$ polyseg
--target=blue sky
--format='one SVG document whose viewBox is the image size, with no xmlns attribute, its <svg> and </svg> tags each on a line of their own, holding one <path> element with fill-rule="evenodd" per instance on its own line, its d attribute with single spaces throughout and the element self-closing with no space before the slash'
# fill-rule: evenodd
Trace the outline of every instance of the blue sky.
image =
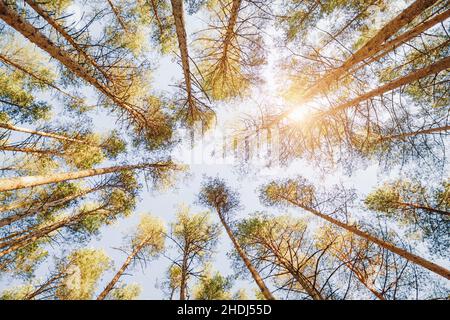
<svg viewBox="0 0 450 320">
<path fill-rule="evenodd" d="M 103 248 L 114 261 L 114 268 L 104 275 L 98 287 L 100 291 L 126 258 L 124 253 L 114 249 L 123 245 L 123 237 L 135 227 L 139 220 L 139 214 L 148 213 L 160 217 L 168 224 L 173 221 L 177 208 L 181 204 L 188 204 L 193 212 L 205 210 L 195 203 L 204 176 L 218 176 L 225 179 L 229 185 L 240 193 L 242 208 L 237 214 L 237 218 L 245 217 L 258 210 L 264 210 L 278 214 L 287 211 L 263 208 L 258 199 L 257 189 L 264 183 L 276 178 L 300 175 L 307 177 L 317 185 L 328 186 L 341 182 L 347 187 L 357 189 L 361 196 L 372 190 L 378 182 L 389 178 L 382 175 L 376 163 L 357 170 L 349 177 L 340 169 L 322 174 L 317 171 L 315 167 L 304 160 L 293 161 L 287 168 L 254 166 L 249 175 L 243 175 L 238 166 L 231 164 L 217 164 L 201 143 L 192 151 L 189 147 L 189 143 L 185 142 L 176 148 L 173 155 L 175 160 L 190 164 L 189 175 L 178 181 L 176 188 L 163 192 L 148 190 L 144 187 L 140 195 L 140 200 L 134 214 L 102 229 L 99 237 L 90 241 L 86 247 Z M 277 52 L 270 49 L 269 62 L 263 74 L 266 81 L 263 87 L 254 90 L 250 99 L 218 104 L 216 108 L 219 122 L 215 128 L 205 136 L 205 140 L 212 140 L 226 130 L 228 123 L 240 112 L 255 109 L 255 101 L 277 100 L 277 96 L 270 96 L 271 89 L 284 84 L 277 81 L 275 74 Z M 149 262 L 144 270 L 137 266 L 121 279 L 123 283 L 137 283 L 143 288 L 140 299 L 164 299 L 163 292 L 157 287 L 164 279 L 169 263 L 163 256 Z M 172 54 L 164 57 L 158 57 L 157 67 L 153 74 L 153 83 L 156 91 L 171 93 L 174 89 L 171 85 L 181 80 L 181 71 Z M 223 231 L 213 259 L 213 267 L 224 275 L 234 274 L 226 254 L 231 251 L 231 243 Z M 100 132 L 115 128 L 115 118 L 102 109 L 91 112 L 95 129 Z M 250 297 L 255 287 L 251 280 L 237 280 L 232 291 L 245 287 Z M 200 17 L 187 17 L 188 31 L 196 30 L 201 24 Z M 0 280 L 0 290 L 21 282 L 4 275 Z M 38 269 L 38 276 L 43 277 L 51 266 L 51 258 Z M 363 217 L 367 214 L 357 210 L 355 217 Z M 288 212 L 295 216 L 300 213 L 291 208 Z M 449 261 L 437 261 L 443 265 L 450 266 Z M 91 90 L 84 90 L 88 95 L 92 97 Z M 189 159 L 195 159 L 193 165 Z"/>
</svg>

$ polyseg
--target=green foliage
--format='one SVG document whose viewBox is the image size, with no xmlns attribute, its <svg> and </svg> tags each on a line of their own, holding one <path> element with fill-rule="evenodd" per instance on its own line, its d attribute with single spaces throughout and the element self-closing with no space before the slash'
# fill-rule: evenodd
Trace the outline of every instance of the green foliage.
<svg viewBox="0 0 450 320">
<path fill-rule="evenodd" d="M 22 300 L 26 298 L 28 294 L 32 292 L 34 288 L 32 284 L 26 284 L 28 285 L 24 285 L 5 290 L 1 293 L 0 298 L 0 300 Z"/>
<path fill-rule="evenodd" d="M 237 193 L 231 190 L 225 183 L 225 181 L 218 178 L 207 178 L 203 183 L 202 188 L 199 195 L 199 202 L 204 205 L 210 208 L 215 210 L 219 210 L 223 214 L 227 214 L 237 209 L 239 205 L 239 201 Z"/>
<path fill-rule="evenodd" d="M 137 284 L 131 284 L 127 285 L 122 285 L 118 287 L 113 289 L 110 294 L 110 299 L 113 300 L 136 300 L 139 296 L 141 292 L 141 287 Z"/>
<path fill-rule="evenodd" d="M 149 215 L 141 215 L 140 221 L 136 232 L 134 236 L 132 241 L 132 245 L 135 246 L 145 241 L 145 245 L 141 251 L 141 253 L 146 255 L 150 257 L 155 256 L 160 253 L 164 250 L 165 242 L 165 236 L 166 230 L 162 220 L 156 217 Z"/>
<path fill-rule="evenodd" d="M 270 206 L 277 205 L 285 205 L 295 203 L 309 208 L 315 201 L 315 187 L 312 185 L 302 177 L 298 177 L 297 179 L 290 179 L 277 181 L 273 181 L 261 188 L 260 198 L 263 203 Z"/>
<path fill-rule="evenodd" d="M 49 16 L 45 18 L 24 1 L 8 1 L 7 7 L 15 11 L 43 37 L 33 37 L 6 18 L 0 26 L 0 123 L 14 125 L 27 122 L 32 134 L 1 127 L 0 142 L 3 147 L 0 184 L 39 180 L 41 176 L 58 179 L 63 172 L 68 180 L 84 169 L 146 163 L 153 164 L 170 158 L 179 140 L 179 129 L 209 129 L 225 125 L 218 117 L 229 113 L 235 120 L 246 112 L 243 123 L 230 123 L 242 130 L 232 137 L 233 152 L 238 154 L 238 135 L 261 146 L 259 133 L 268 131 L 267 143 L 274 147 L 276 128 L 281 134 L 279 160 L 288 166 L 293 159 L 304 160 L 316 170 L 327 170 L 341 164 L 349 171 L 374 164 L 379 159 L 404 165 L 408 153 L 414 161 L 412 178 L 383 183 L 363 200 L 369 212 L 356 224 L 349 214 L 352 202 L 342 187 L 326 193 L 295 173 L 303 168 L 302 162 L 285 169 L 290 178 L 267 182 L 258 193 L 263 204 L 274 207 L 294 206 L 325 215 L 410 251 L 417 247 L 420 254 L 447 258 L 449 242 L 450 183 L 448 179 L 433 188 L 418 181 L 429 174 L 421 165 L 422 159 L 432 158 L 434 175 L 449 166 L 444 153 L 448 135 L 448 70 L 444 70 L 371 97 L 363 94 L 447 58 L 450 52 L 445 20 L 393 49 L 375 53 L 352 65 L 354 54 L 394 16 L 414 1 L 356 0 L 327 0 L 241 1 L 235 24 L 231 25 L 231 8 L 239 2 L 216 0 L 183 0 L 188 57 L 179 48 L 184 32 L 176 28 L 170 0 L 102 1 L 49 0 L 37 3 Z M 354 234 L 329 225 L 274 212 L 241 216 L 239 194 L 220 178 L 206 178 L 196 201 L 218 215 L 181 206 L 167 229 L 164 221 L 149 214 L 142 215 L 134 231 L 126 236 L 126 252 L 140 248 L 132 263 L 169 257 L 164 285 L 172 298 L 179 289 L 186 289 L 186 298 L 213 300 L 248 299 L 244 289 L 232 294 L 232 278 L 210 271 L 220 234 L 219 219 L 234 236 L 258 273 L 287 298 L 304 296 L 307 286 L 300 284 L 303 276 L 331 299 L 363 298 L 375 289 L 394 299 L 437 295 L 440 284 L 418 268 L 408 266 L 419 258 L 407 259 Z M 170 188 L 173 197 L 175 173 L 186 167 L 167 161 L 169 167 L 148 167 L 96 175 L 22 189 L 0 192 L 0 274 L 25 280 L 25 284 L 2 292 L 0 299 L 92 299 L 104 272 L 111 268 L 111 260 L 103 250 L 84 248 L 70 252 L 115 223 L 133 217 L 143 184 L 157 191 Z M 447 9 L 439 0 L 384 41 L 391 41 Z M 118 282 L 106 298 L 112 300 L 135 300 L 142 294 L 139 285 Z M 176 67 L 180 51 L 183 59 L 173 90 L 163 88 L 169 75 L 158 67 Z M 38 267 L 63 253 L 44 280 L 36 278 Z M 247 276 L 247 267 L 235 251 L 228 253 L 239 276 Z M 297 121 L 289 108 L 308 111 L 303 119 Z M 70 40 L 45 19 L 53 19 L 74 41 Z M 104 115 L 95 113 L 99 107 L 106 107 Z M 274 173 L 271 149 L 269 172 Z M 45 47 L 36 39 L 48 38 Z M 23 148 L 15 153 L 5 147 Z M 12 211 L 7 205 L 20 203 Z M 193 88 L 186 88 L 189 76 Z M 264 299 L 258 290 L 255 298 Z M 396 232 L 405 236 L 400 242 Z M 429 250 L 421 250 L 424 242 Z"/>
<path fill-rule="evenodd" d="M 203 259 L 211 255 L 210 250 L 215 246 L 218 237 L 220 233 L 218 224 L 211 221 L 211 213 L 207 211 L 194 214 L 191 214 L 188 206 L 181 206 L 177 213 L 175 222 L 171 224 L 171 228 L 173 236 L 176 239 L 182 244 L 188 244 L 191 246 L 198 258 Z"/>
<path fill-rule="evenodd" d="M 232 285 L 230 277 L 224 277 L 217 271 L 214 275 L 207 275 L 201 278 L 198 285 L 194 290 L 194 299 L 199 300 L 227 300 L 231 299 L 231 294 L 229 291 Z"/>
<path fill-rule="evenodd" d="M 65 276 L 61 283 L 61 285 L 56 292 L 56 298 L 63 300 L 82 300 L 91 299 L 96 288 L 97 283 L 104 272 L 111 267 L 111 260 L 105 253 L 103 250 L 91 249 L 80 249 L 70 254 L 65 262 L 60 267 L 61 272 L 65 273 Z"/>
<path fill-rule="evenodd" d="M 446 248 L 450 240 L 448 232 L 448 193 L 448 181 L 443 181 L 440 188 L 428 190 L 420 182 L 412 180 L 395 180 L 397 181 L 387 182 L 372 192 L 365 198 L 364 203 L 368 209 L 395 220 L 402 226 L 406 227 L 411 233 L 420 230 L 423 239 L 429 239 L 429 245 L 432 252 L 446 255 Z"/>
</svg>

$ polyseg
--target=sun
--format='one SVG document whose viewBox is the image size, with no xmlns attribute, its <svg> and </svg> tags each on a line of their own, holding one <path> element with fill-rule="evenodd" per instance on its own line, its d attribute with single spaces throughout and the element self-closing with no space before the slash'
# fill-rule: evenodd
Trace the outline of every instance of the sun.
<svg viewBox="0 0 450 320">
<path fill-rule="evenodd" d="M 288 118 L 293 121 L 298 122 L 305 120 L 309 113 L 307 108 L 303 106 L 299 106 L 294 109 L 289 113 Z"/>
</svg>

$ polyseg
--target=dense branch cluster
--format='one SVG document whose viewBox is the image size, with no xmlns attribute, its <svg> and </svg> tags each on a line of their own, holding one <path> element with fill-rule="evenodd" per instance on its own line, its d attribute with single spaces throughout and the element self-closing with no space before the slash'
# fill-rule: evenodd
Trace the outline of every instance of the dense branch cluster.
<svg viewBox="0 0 450 320">
<path fill-rule="evenodd" d="M 450 185 L 447 155 L 450 127 L 450 6 L 447 0 L 347 0 L 134 0 L 85 1 L 81 0 L 0 0 L 0 285 L 13 278 L 23 284 L 2 290 L 0 299 L 48 300 L 103 299 L 135 299 L 149 293 L 139 284 L 127 281 L 127 276 L 145 269 L 147 264 L 165 265 L 155 287 L 167 299 L 246 299 L 249 287 L 251 297 L 270 300 L 283 299 L 339 300 L 352 299 L 449 299 Z M 157 202 L 160 192 L 168 190 L 174 200 L 181 178 L 208 172 L 201 185 L 188 184 L 197 196 L 189 205 L 181 203 L 170 221 L 167 212 L 141 214 L 137 223 L 124 235 L 119 266 L 104 249 L 86 247 L 115 224 L 129 224 L 147 199 Z M 215 130 L 229 127 L 230 113 L 232 134 L 223 141 L 237 154 L 239 179 L 227 181 L 235 168 L 224 165 L 214 178 L 204 163 L 200 169 L 183 165 L 176 153 L 188 145 L 194 150 L 199 139 L 194 134 L 200 125 L 201 139 Z M 340 181 L 369 169 L 378 169 L 377 185 L 368 191 L 364 180 L 350 186 Z M 260 157 L 265 144 L 264 164 L 248 169 L 251 154 Z M 245 184 L 259 183 L 250 200 L 244 194 Z M 337 177 L 340 184 L 324 183 L 319 174 Z M 230 275 L 225 275 L 218 266 L 225 258 L 230 265 Z M 272 180 L 260 173 L 264 170 L 282 173 Z M 309 177 L 302 163 L 312 166 L 315 176 Z M 227 249 L 227 258 L 217 256 Z M 273 169 L 274 158 L 281 168 Z M 246 288 L 235 288 L 244 281 Z M 161 83 L 171 82 L 166 90 Z"/>
</svg>

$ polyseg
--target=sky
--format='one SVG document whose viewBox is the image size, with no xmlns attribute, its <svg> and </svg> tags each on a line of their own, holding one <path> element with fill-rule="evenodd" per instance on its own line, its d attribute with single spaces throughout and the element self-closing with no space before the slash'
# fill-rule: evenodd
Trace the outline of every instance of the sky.
<svg viewBox="0 0 450 320">
<path fill-rule="evenodd" d="M 228 124 L 236 115 L 237 111 L 244 112 L 255 107 L 255 102 L 277 98 L 270 95 L 274 88 L 282 85 L 275 77 L 277 53 L 275 49 L 269 51 L 268 63 L 263 72 L 265 80 L 264 87 L 254 91 L 250 99 L 231 103 L 221 103 L 216 106 L 219 123 L 205 135 L 203 143 L 199 141 L 192 151 L 186 141 L 176 148 L 172 155 L 175 161 L 189 164 L 189 174 L 178 181 L 175 189 L 160 191 L 148 190 L 144 187 L 139 196 L 139 201 L 135 212 L 129 217 L 120 219 L 113 224 L 102 228 L 99 237 L 93 239 L 83 246 L 104 249 L 114 262 L 114 268 L 105 273 L 98 285 L 98 294 L 121 265 L 127 256 L 117 248 L 124 245 L 123 239 L 125 235 L 133 231 L 139 220 L 140 214 L 151 214 L 162 218 L 168 224 L 173 221 L 178 207 L 182 204 L 189 205 L 193 213 L 206 210 L 195 202 L 203 180 L 205 176 L 221 177 L 234 189 L 239 191 L 242 207 L 235 218 L 243 218 L 256 211 L 265 211 L 276 214 L 289 212 L 294 216 L 305 215 L 294 209 L 283 210 L 266 208 L 259 201 L 257 191 L 261 185 L 273 179 L 301 175 L 318 185 L 329 187 L 335 184 L 342 183 L 347 187 L 356 189 L 361 196 L 368 193 L 381 181 L 389 177 L 382 176 L 379 166 L 375 164 L 355 170 L 350 177 L 341 169 L 337 169 L 333 172 L 320 173 L 314 165 L 302 160 L 293 161 L 288 167 L 266 166 L 254 162 L 250 163 L 251 173 L 244 175 L 236 163 L 222 163 L 217 154 L 211 157 L 211 142 L 220 150 L 220 137 L 226 130 Z M 170 261 L 161 255 L 142 267 L 137 265 L 125 274 L 120 281 L 128 284 L 137 283 L 143 288 L 139 299 L 167 299 L 160 287 L 165 278 Z M 153 73 L 153 82 L 156 90 L 171 93 L 174 89 L 173 84 L 181 80 L 181 68 L 174 60 L 173 54 L 158 58 L 157 66 Z M 212 263 L 213 268 L 226 276 L 234 274 L 227 255 L 232 249 L 231 242 L 222 231 Z M 102 109 L 91 112 L 94 126 L 97 131 L 106 131 L 116 126 L 115 118 Z M 234 282 L 233 292 L 244 287 L 251 298 L 256 286 L 248 279 L 239 279 Z M 201 26 L 201 18 L 196 16 L 187 16 L 188 34 Z M 13 285 L 20 284 L 20 280 L 4 275 L 0 280 L 0 291 Z M 51 259 L 40 266 L 37 275 L 44 278 L 48 270 L 52 268 Z M 443 265 L 450 266 L 449 261 L 435 261 Z M 80 8 L 73 8 L 79 14 L 72 16 L 75 20 L 80 14 Z M 273 48 L 270 39 L 266 39 L 268 47 Z M 355 212 L 355 216 L 367 214 L 362 212 Z M 92 96 L 89 89 L 84 92 Z M 171 255 L 170 248 L 166 255 Z"/>
</svg>

